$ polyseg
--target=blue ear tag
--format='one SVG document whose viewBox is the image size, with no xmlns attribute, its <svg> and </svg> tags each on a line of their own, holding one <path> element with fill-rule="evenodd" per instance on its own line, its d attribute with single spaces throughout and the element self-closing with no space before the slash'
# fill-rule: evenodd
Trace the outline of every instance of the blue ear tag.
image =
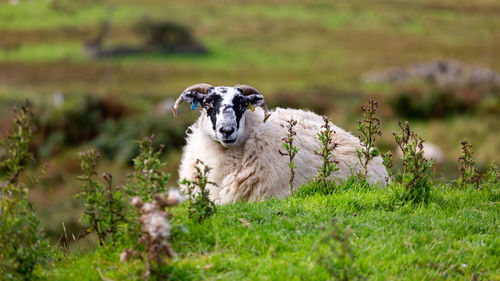
<svg viewBox="0 0 500 281">
<path fill-rule="evenodd" d="M 196 109 L 198 102 L 197 100 L 194 100 L 191 106 L 191 110 L 195 111 L 194 110 Z"/>
</svg>

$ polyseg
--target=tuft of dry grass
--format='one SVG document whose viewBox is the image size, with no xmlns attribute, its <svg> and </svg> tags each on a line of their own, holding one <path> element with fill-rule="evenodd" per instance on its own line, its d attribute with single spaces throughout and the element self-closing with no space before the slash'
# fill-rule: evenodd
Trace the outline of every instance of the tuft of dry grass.
<svg viewBox="0 0 500 281">
<path fill-rule="evenodd" d="M 164 277 L 162 273 L 158 269 L 165 263 L 163 257 L 173 258 L 177 256 L 175 252 L 170 244 L 169 239 L 171 235 L 171 225 L 169 221 L 171 214 L 166 211 L 165 208 L 177 205 L 182 201 L 177 193 L 170 193 L 166 196 L 156 194 L 152 196 L 152 202 L 148 202 L 144 203 L 140 197 L 136 197 L 132 198 L 131 203 L 141 214 L 139 221 L 141 226 L 142 235 L 139 239 L 139 242 L 145 245 L 146 257 L 146 268 L 144 276 L 147 280 L 152 276 L 160 279 Z M 142 258 L 142 254 L 139 251 L 130 249 L 124 249 L 120 256 L 120 262 L 126 262 L 132 258 Z"/>
</svg>

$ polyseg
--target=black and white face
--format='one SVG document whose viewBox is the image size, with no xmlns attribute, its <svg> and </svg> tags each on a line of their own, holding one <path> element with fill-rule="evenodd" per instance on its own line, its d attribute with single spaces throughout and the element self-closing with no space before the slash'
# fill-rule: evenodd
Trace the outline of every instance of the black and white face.
<svg viewBox="0 0 500 281">
<path fill-rule="evenodd" d="M 220 86 L 210 88 L 205 95 L 194 92 L 185 92 L 184 99 L 192 103 L 196 100 L 202 107 L 202 114 L 206 114 L 205 122 L 201 123 L 203 131 L 225 147 L 231 147 L 236 145 L 244 133 L 245 127 L 245 111 L 250 108 L 250 104 L 255 107 L 263 104 L 264 100 L 263 96 L 259 94 L 243 95 L 242 91 L 235 87 L 224 87 Z"/>
</svg>

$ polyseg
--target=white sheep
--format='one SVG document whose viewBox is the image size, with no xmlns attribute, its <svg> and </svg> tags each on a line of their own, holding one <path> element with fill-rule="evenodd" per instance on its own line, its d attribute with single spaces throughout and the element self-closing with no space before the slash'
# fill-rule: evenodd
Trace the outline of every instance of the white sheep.
<svg viewBox="0 0 500 281">
<path fill-rule="evenodd" d="M 324 123 L 322 117 L 312 112 L 300 110 L 277 108 L 270 115 L 263 97 L 256 89 L 246 85 L 231 87 L 216 87 L 206 84 L 196 84 L 186 89 L 177 100 L 172 110 L 175 116 L 179 105 L 182 101 L 190 102 L 193 110 L 199 102 L 201 106 L 201 116 L 188 130 L 187 143 L 184 148 L 178 177 L 194 180 L 196 175 L 195 168 L 198 158 L 212 169 L 208 180 L 217 185 L 209 185 L 211 199 L 220 204 L 244 200 L 252 201 L 272 197 L 283 198 L 290 195 L 288 157 L 281 157 L 279 150 L 287 131 L 283 126 L 287 120 L 293 119 L 297 121 L 295 128 L 297 133 L 293 144 L 300 149 L 294 159 L 295 167 L 294 189 L 305 183 L 317 174 L 317 169 L 322 163 L 322 158 L 314 153 L 320 145 L 317 135 Z M 333 140 L 337 145 L 333 152 L 333 157 L 337 161 L 339 170 L 335 172 L 332 177 L 341 180 L 350 177 L 351 173 L 359 173 L 363 169 L 357 155 L 356 149 L 361 148 L 359 138 L 330 123 L 334 131 Z M 368 165 L 368 182 L 384 185 L 388 175 L 380 157 L 376 157 Z M 181 190 L 185 190 L 186 186 L 181 186 Z"/>
</svg>

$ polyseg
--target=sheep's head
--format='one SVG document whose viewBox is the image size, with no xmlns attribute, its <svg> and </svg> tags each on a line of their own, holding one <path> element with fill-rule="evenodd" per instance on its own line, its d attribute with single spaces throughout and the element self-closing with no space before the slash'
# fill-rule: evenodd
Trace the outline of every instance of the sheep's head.
<svg viewBox="0 0 500 281">
<path fill-rule="evenodd" d="M 237 144 L 239 138 L 244 132 L 245 122 L 243 118 L 246 110 L 259 106 L 263 109 L 265 114 L 264 123 L 269 116 L 268 110 L 263 97 L 255 88 L 245 85 L 238 85 L 234 87 L 214 86 L 207 84 L 195 84 L 183 91 L 172 109 L 175 117 L 176 115 L 178 106 L 184 101 L 191 103 L 191 109 L 197 108 L 198 103 L 202 108 L 202 114 L 206 114 L 206 120 L 211 120 L 201 125 L 203 130 L 215 140 L 219 142 L 225 147 L 230 147 Z"/>
</svg>

